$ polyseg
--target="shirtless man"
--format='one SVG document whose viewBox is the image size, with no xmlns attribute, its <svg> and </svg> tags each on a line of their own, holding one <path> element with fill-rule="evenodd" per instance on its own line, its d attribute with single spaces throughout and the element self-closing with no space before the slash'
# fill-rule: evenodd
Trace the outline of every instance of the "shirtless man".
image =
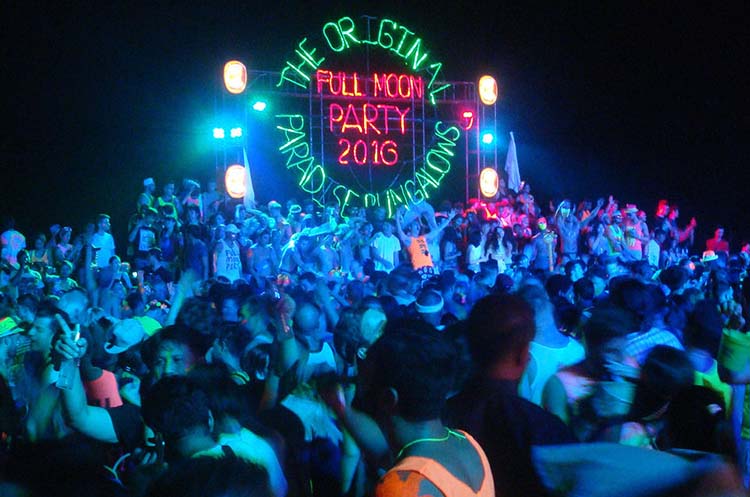
<svg viewBox="0 0 750 497">
<path fill-rule="evenodd" d="M 313 252 L 313 257 L 316 262 L 318 273 L 324 275 L 328 275 L 331 271 L 340 267 L 340 258 L 338 252 L 332 247 L 333 240 L 333 236 L 329 234 L 322 237 L 322 239 L 317 247 Z"/>
<path fill-rule="evenodd" d="M 295 274 L 298 272 L 314 272 L 315 266 L 311 256 L 311 252 L 314 244 L 313 240 L 308 234 L 301 234 L 298 238 L 290 240 L 284 247 L 282 254 L 279 268 L 281 272 L 289 274 Z"/>
<path fill-rule="evenodd" d="M 260 286 L 269 277 L 274 276 L 279 263 L 277 254 L 271 243 L 271 235 L 269 229 L 265 229 L 258 234 L 257 242 L 248 249 L 248 269 L 255 280 Z"/>
</svg>

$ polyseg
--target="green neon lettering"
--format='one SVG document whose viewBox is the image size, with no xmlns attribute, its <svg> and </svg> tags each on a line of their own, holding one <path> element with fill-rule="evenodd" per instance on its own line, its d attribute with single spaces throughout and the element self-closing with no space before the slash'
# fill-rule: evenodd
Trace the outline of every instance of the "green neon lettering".
<svg viewBox="0 0 750 497">
<path fill-rule="evenodd" d="M 411 192 L 406 189 L 405 184 L 405 182 L 398 186 L 402 197 L 406 199 L 406 203 L 407 203 L 411 202 L 412 198 L 412 196 Z"/>
<path fill-rule="evenodd" d="M 381 20 L 378 33 L 378 44 L 384 49 L 390 49 L 392 46 L 394 41 L 393 37 L 390 32 L 384 32 L 384 28 L 387 23 L 393 26 L 399 26 L 395 22 L 385 18 Z M 387 38 L 387 44 L 383 41 Z"/>
<path fill-rule="evenodd" d="M 299 186 L 306 192 L 313 194 L 319 192 L 324 186 L 326 179 L 326 174 L 324 168 L 318 164 L 307 169 L 302 175 L 299 182 Z M 316 179 L 316 172 L 317 174 L 317 182 Z"/>
<path fill-rule="evenodd" d="M 342 185 L 338 184 L 340 185 L 336 185 L 333 189 L 332 194 L 336 199 L 339 206 L 343 205 L 345 194 L 339 194 L 340 189 L 341 190 L 348 190 L 347 186 Z"/>
<path fill-rule="evenodd" d="M 441 139 L 430 151 L 441 156 L 446 158 L 453 157 L 454 153 L 452 149 L 457 145 L 455 143 L 444 139 Z"/>
<path fill-rule="evenodd" d="M 286 164 L 286 168 L 289 169 L 295 168 L 299 171 L 305 171 L 309 170 L 312 165 L 315 159 L 311 156 L 304 157 L 299 160 L 291 162 L 292 156 L 290 156 Z"/>
<path fill-rule="evenodd" d="M 450 170 L 451 164 L 449 160 L 445 156 L 438 152 L 434 149 L 431 149 L 426 156 L 426 163 L 429 167 L 438 172 L 442 174 L 446 174 Z M 442 169 L 437 165 L 441 163 L 444 164 L 444 169 Z"/>
<path fill-rule="evenodd" d="M 281 114 L 274 117 L 277 119 L 281 119 L 288 120 L 290 128 L 295 131 L 300 131 L 304 128 L 305 122 L 304 116 L 300 114 Z M 280 126 L 277 126 L 277 128 L 282 129 L 287 129 Z M 299 124 L 295 126 L 295 123 L 299 123 Z"/>
<path fill-rule="evenodd" d="M 302 38 L 294 52 L 302 59 L 295 64 L 290 61 L 287 61 L 284 68 L 281 73 L 279 82 L 277 83 L 276 87 L 282 86 L 283 82 L 287 81 L 297 86 L 305 88 L 310 80 L 309 71 L 305 66 L 309 66 L 312 70 L 316 70 L 325 59 L 325 57 L 321 57 L 317 59 L 314 58 L 317 49 L 314 48 L 309 50 L 304 46 L 308 38 Z M 287 73 L 294 71 L 291 75 Z"/>
<path fill-rule="evenodd" d="M 279 147 L 279 151 L 283 152 L 290 146 L 295 145 L 295 143 L 305 138 L 306 134 L 302 132 L 289 128 L 285 128 L 281 126 L 277 126 L 277 129 L 281 130 L 285 133 L 286 143 Z"/>
<path fill-rule="evenodd" d="M 289 157 L 287 159 L 287 169 L 291 161 L 296 158 L 303 159 L 310 156 L 310 149 L 309 144 L 305 141 L 306 142 L 297 143 L 290 149 L 282 151 L 282 153 L 289 153 Z M 299 149 L 303 149 L 300 153 Z"/>
<path fill-rule="evenodd" d="M 299 141 L 304 139 L 306 135 L 304 132 L 299 132 L 288 128 L 284 128 L 280 126 L 277 126 L 277 129 L 284 131 L 285 137 L 288 141 L 279 148 L 280 152 L 284 153 L 287 148 L 291 146 L 296 146 L 295 144 Z"/>
<path fill-rule="evenodd" d="M 333 22 L 327 22 L 323 27 L 323 34 L 326 41 L 330 49 L 335 52 L 339 52 L 343 51 L 346 47 L 346 42 L 343 37 L 340 31 L 337 23 Z M 334 30 L 338 44 L 335 46 L 328 33 L 330 29 Z"/>
<path fill-rule="evenodd" d="M 350 200 L 354 197 L 358 198 L 361 196 L 358 194 L 350 189 L 348 189 L 345 197 L 344 200 L 343 204 L 340 203 L 340 215 L 344 216 L 344 212 L 347 206 L 351 204 Z"/>
<path fill-rule="evenodd" d="M 459 128 L 439 122 L 435 125 L 434 136 L 439 138 L 426 155 L 424 162 L 413 178 L 383 192 L 368 193 L 355 191 L 328 178 L 324 165 L 315 163 L 310 141 L 305 132 L 305 118 L 300 114 L 275 116 L 285 120 L 276 128 L 283 132 L 285 141 L 278 150 L 286 155 L 286 169 L 298 171 L 299 186 L 306 192 L 325 198 L 331 193 L 337 201 L 341 215 L 352 202 L 368 207 L 386 205 L 389 217 L 393 215 L 396 207 L 405 203 L 418 203 L 430 198 L 429 189 L 437 190 L 446 174 L 450 172 L 457 142 L 461 135 Z M 322 30 L 329 49 L 338 53 L 360 44 L 376 45 L 401 57 L 410 70 L 421 75 L 372 74 L 374 97 L 425 99 L 425 82 L 429 101 L 436 106 L 437 96 L 452 86 L 442 80 L 442 62 L 430 62 L 430 52 L 415 32 L 391 19 L 379 19 L 377 35 L 369 29 L 371 19 L 367 19 L 367 32 L 365 40 L 359 38 L 355 21 L 351 17 L 346 16 L 324 24 Z M 341 126 L 340 131 L 366 133 L 371 127 L 374 134 L 389 133 L 388 121 L 397 117 L 402 133 L 410 107 L 366 104 L 362 108 L 362 120 L 352 105 L 348 104 L 346 109 L 340 104 L 332 112 L 328 123 L 333 132 L 334 123 Z M 312 77 L 327 57 L 317 56 L 317 49 L 307 46 L 307 38 L 303 38 L 294 50 L 294 56 L 285 63 L 276 86 L 280 87 L 286 82 L 301 88 L 308 88 Z M 333 74 L 328 70 L 328 79 L 317 82 L 319 94 L 323 83 L 328 83 L 332 93 L 336 90 L 344 96 L 358 96 L 356 72 L 354 76 L 354 91 L 345 89 L 343 72 L 332 84 Z M 380 129 L 374 123 L 380 112 L 383 116 L 386 128 Z M 315 198 L 317 205 L 323 205 Z"/>
<path fill-rule="evenodd" d="M 434 83 L 437 77 L 440 72 L 442 67 L 442 63 L 437 62 L 429 65 L 427 69 L 427 72 L 432 75 L 427 87 L 430 89 Z"/>
<path fill-rule="evenodd" d="M 403 31 L 403 34 L 396 49 L 392 50 L 398 55 L 405 58 L 406 54 L 401 52 L 403 46 L 406 39 L 409 35 L 415 34 L 403 25 L 398 27 L 398 29 Z"/>
<path fill-rule="evenodd" d="M 302 81 L 295 79 L 293 73 L 291 76 L 287 74 L 290 69 L 296 69 L 290 65 L 292 64 L 287 61 L 287 66 L 282 70 L 280 75 L 280 79 L 276 86 L 277 87 L 282 86 L 284 81 L 287 81 L 293 84 L 302 88 L 307 88 L 307 85 Z"/>
<path fill-rule="evenodd" d="M 443 91 L 451 86 L 449 83 L 445 83 L 445 84 L 441 86 L 430 91 L 429 95 L 429 99 L 432 105 L 436 104 L 435 94 Z"/>
<path fill-rule="evenodd" d="M 421 189 L 417 187 L 415 181 L 410 179 L 404 182 L 404 186 L 410 193 L 411 201 L 415 204 L 421 203 L 424 199 L 424 193 Z"/>
<path fill-rule="evenodd" d="M 422 41 L 420 38 L 416 38 L 410 48 L 404 56 L 407 60 L 411 56 L 411 66 L 413 71 L 419 71 L 421 66 L 428 57 L 428 53 L 420 54 L 420 50 Z"/>
<path fill-rule="evenodd" d="M 415 176 L 418 182 L 423 193 L 423 200 L 431 198 L 428 191 L 429 188 L 436 189 L 442 179 L 442 175 L 437 179 L 433 178 L 429 171 L 423 166 L 421 169 L 416 171 Z"/>
<path fill-rule="evenodd" d="M 346 39 L 350 40 L 353 45 L 359 45 L 360 41 L 354 33 L 355 29 L 355 24 L 353 20 L 349 17 L 343 17 L 338 20 L 338 26 L 343 39 L 348 49 L 349 47 L 349 41 Z"/>
<path fill-rule="evenodd" d="M 388 216 L 386 217 L 390 218 L 394 216 L 393 215 L 395 208 L 403 203 L 403 199 L 399 197 L 393 189 L 386 190 L 386 196 Z"/>
<path fill-rule="evenodd" d="M 444 126 L 444 123 L 442 121 L 438 121 L 435 126 L 435 133 L 438 137 L 455 142 L 459 140 L 461 133 L 457 126 L 449 126 L 443 130 L 440 128 Z M 452 137 L 448 135 L 452 135 Z"/>
<path fill-rule="evenodd" d="M 314 59 L 314 56 L 317 49 L 308 50 L 303 46 L 307 40 L 305 37 L 298 45 L 298 48 L 294 50 L 301 58 L 311 66 L 313 70 L 318 68 L 325 59 L 325 57 L 321 57 L 318 59 Z"/>
</svg>

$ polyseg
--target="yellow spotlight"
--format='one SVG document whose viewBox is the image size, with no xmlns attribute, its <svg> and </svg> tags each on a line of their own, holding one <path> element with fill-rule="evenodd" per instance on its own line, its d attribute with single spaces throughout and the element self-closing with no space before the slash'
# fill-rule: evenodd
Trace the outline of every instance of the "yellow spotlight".
<svg viewBox="0 0 750 497">
<path fill-rule="evenodd" d="M 225 64 L 223 73 L 225 86 L 228 91 L 233 94 L 240 94 L 245 90 L 247 83 L 247 70 L 244 64 L 233 59 Z"/>
<path fill-rule="evenodd" d="M 488 167 L 481 170 L 479 179 L 480 185 L 480 190 L 483 196 L 490 198 L 497 194 L 499 187 L 499 179 L 497 171 L 494 168 Z"/>
<path fill-rule="evenodd" d="M 493 105 L 497 101 L 498 93 L 498 87 L 495 78 L 489 75 L 484 75 L 479 79 L 478 90 L 481 102 L 486 105 Z"/>
<path fill-rule="evenodd" d="M 246 192 L 245 171 L 243 165 L 233 165 L 228 167 L 225 174 L 225 183 L 226 191 L 230 197 L 236 199 L 243 198 Z"/>
</svg>

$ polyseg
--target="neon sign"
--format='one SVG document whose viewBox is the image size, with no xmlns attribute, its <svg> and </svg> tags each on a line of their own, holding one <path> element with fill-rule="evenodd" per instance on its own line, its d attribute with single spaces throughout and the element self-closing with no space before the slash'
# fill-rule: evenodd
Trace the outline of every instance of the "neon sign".
<svg viewBox="0 0 750 497">
<path fill-rule="evenodd" d="M 292 57 L 284 65 L 276 87 L 288 86 L 305 89 L 320 100 L 321 124 L 307 122 L 303 113 L 276 114 L 277 128 L 283 138 L 279 150 L 285 160 L 286 169 L 296 175 L 298 186 L 307 193 L 331 195 L 336 199 L 342 212 L 348 205 L 384 206 L 391 217 L 397 206 L 408 203 L 418 203 L 428 198 L 450 171 L 455 148 L 461 133 L 460 129 L 437 119 L 427 128 L 423 119 L 425 107 L 436 107 L 436 96 L 451 87 L 450 83 L 441 83 L 442 63 L 432 57 L 421 38 L 408 28 L 392 20 L 365 18 L 359 24 L 348 16 L 325 23 L 322 29 L 323 46 L 316 46 L 305 37 L 297 44 Z M 368 47 L 405 65 L 403 70 L 341 70 L 336 68 L 343 58 L 352 57 L 351 50 Z M 356 180 L 341 181 L 342 174 L 378 170 L 386 171 L 393 179 L 383 189 L 369 190 Z M 421 126 L 420 131 L 432 133 L 420 156 L 416 157 L 412 149 L 404 156 L 400 147 L 406 142 L 412 143 L 416 125 Z M 335 148 L 334 158 L 323 163 L 317 155 L 324 146 Z M 413 163 L 408 180 L 398 181 L 400 164 Z M 336 166 L 336 173 L 328 169 L 332 161 Z"/>
</svg>

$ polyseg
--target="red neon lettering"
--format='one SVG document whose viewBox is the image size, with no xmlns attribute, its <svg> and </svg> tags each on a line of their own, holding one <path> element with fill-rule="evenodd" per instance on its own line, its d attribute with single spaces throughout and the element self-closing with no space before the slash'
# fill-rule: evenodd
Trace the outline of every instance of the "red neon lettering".
<svg viewBox="0 0 750 497">
<path fill-rule="evenodd" d="M 364 165 L 367 161 L 368 150 L 367 143 L 360 139 L 355 142 L 352 153 L 355 163 L 359 165 Z"/>
<path fill-rule="evenodd" d="M 338 74 L 340 74 L 342 81 L 342 90 L 341 94 L 344 96 L 362 96 L 363 94 L 359 91 L 359 87 L 357 73 L 354 73 L 350 80 L 353 81 L 353 88 L 349 88 L 347 92 L 347 79 L 346 74 L 342 72 Z"/>
<path fill-rule="evenodd" d="M 379 165 L 394 166 L 398 161 L 398 145 L 392 140 L 386 140 L 381 143 L 377 140 L 373 140 L 369 144 L 365 141 L 361 139 L 356 140 L 353 145 L 349 139 L 341 138 L 338 142 L 340 149 L 338 160 L 340 165 L 350 165 L 349 156 L 358 165 L 366 165 L 370 159 L 373 165 Z"/>
<path fill-rule="evenodd" d="M 330 103 L 328 117 L 330 133 L 343 133 L 355 131 L 361 134 L 368 135 L 371 131 L 376 135 L 389 134 L 392 129 L 392 121 L 397 121 L 398 125 L 395 129 L 400 131 L 401 136 L 406 134 L 406 118 L 412 108 L 386 104 L 376 104 L 365 103 L 361 105 L 347 104 L 346 108 L 336 103 Z"/>
<path fill-rule="evenodd" d="M 352 128 L 356 130 L 361 134 L 363 134 L 363 129 L 358 117 L 355 109 L 352 104 L 348 104 L 346 112 L 344 119 L 344 123 L 341 128 L 341 132 L 345 132 L 349 129 Z M 354 122 L 352 123 L 349 118 L 352 117 Z"/>
<path fill-rule="evenodd" d="M 343 138 L 339 140 L 339 146 L 345 145 L 345 147 L 339 155 L 338 162 L 343 165 L 346 165 L 350 162 L 346 158 L 350 151 L 351 145 L 348 139 Z"/>
<path fill-rule="evenodd" d="M 384 121 L 383 119 L 385 132 L 387 135 L 389 131 L 389 120 L 388 109 L 392 107 L 391 105 L 384 104 L 381 104 L 377 105 L 378 109 L 382 109 L 384 112 Z"/>
<path fill-rule="evenodd" d="M 412 91 L 411 90 L 412 87 L 411 84 L 410 76 L 406 75 L 399 75 L 398 80 L 398 92 L 400 97 L 405 98 L 411 98 Z M 404 82 L 407 84 L 404 90 Z"/>
<path fill-rule="evenodd" d="M 334 95 L 340 95 L 342 91 L 343 82 L 342 81 L 342 73 L 338 72 L 340 73 L 333 74 L 329 82 L 329 92 Z"/>
<path fill-rule="evenodd" d="M 403 113 L 400 108 L 394 105 L 382 104 L 384 105 L 378 105 L 378 108 L 382 108 L 384 111 L 385 128 L 385 132 L 387 135 L 389 131 L 389 127 L 388 123 L 390 118 L 388 113 L 389 109 L 394 110 L 398 116 L 399 122 L 399 127 L 402 135 L 405 135 L 406 131 L 405 126 L 405 118 L 410 109 L 409 107 L 404 108 Z"/>
<path fill-rule="evenodd" d="M 348 76 L 345 72 L 338 72 L 334 73 L 328 70 L 317 70 L 316 75 L 316 85 L 318 94 L 323 93 L 324 87 L 327 87 L 328 93 L 332 95 L 354 97 L 364 96 L 361 87 L 357 73 Z"/>
<path fill-rule="evenodd" d="M 334 132 L 334 123 L 338 123 L 342 121 L 344 116 L 344 111 L 340 104 L 332 103 L 329 107 L 329 128 L 332 133 Z M 334 111 L 336 111 L 338 115 L 335 117 Z"/>
<path fill-rule="evenodd" d="M 424 93 L 423 90 L 423 81 L 421 76 L 418 77 L 410 76 L 410 85 L 414 94 L 414 97 L 420 99 L 422 98 Z"/>
<path fill-rule="evenodd" d="M 393 98 L 398 95 L 398 77 L 392 73 L 387 75 L 386 82 L 386 90 L 388 97 Z M 395 88 L 393 87 L 391 83 L 395 83 Z"/>
<path fill-rule="evenodd" d="M 371 142 L 371 146 L 373 150 L 373 164 L 376 165 L 380 165 L 380 156 L 379 152 L 378 143 L 376 139 Z"/>
<path fill-rule="evenodd" d="M 381 131 L 376 127 L 374 123 L 377 119 L 379 114 L 377 106 L 367 103 L 365 103 L 363 107 L 364 134 L 368 134 L 369 128 L 372 128 L 375 133 L 379 135 L 381 134 Z M 371 113 L 367 114 L 369 110 Z"/>
<path fill-rule="evenodd" d="M 377 73 L 373 74 L 374 86 L 374 96 L 378 97 L 377 96 L 384 91 L 385 83 L 385 74 L 379 76 Z"/>
<path fill-rule="evenodd" d="M 398 155 L 397 144 L 392 140 L 387 140 L 383 142 L 380 150 L 380 154 L 383 164 L 390 166 L 395 165 L 398 161 Z M 390 159 L 385 158 L 387 153 L 389 155 Z"/>
<path fill-rule="evenodd" d="M 320 94 L 322 90 L 323 83 L 329 83 L 330 85 L 331 72 L 327 70 L 322 70 L 318 69 L 316 72 L 316 77 L 317 93 Z"/>
<path fill-rule="evenodd" d="M 373 73 L 374 88 L 373 96 L 385 96 L 391 98 L 395 98 L 408 99 L 415 98 L 422 99 L 424 92 L 424 87 L 422 78 L 404 74 L 384 73 Z"/>
</svg>

